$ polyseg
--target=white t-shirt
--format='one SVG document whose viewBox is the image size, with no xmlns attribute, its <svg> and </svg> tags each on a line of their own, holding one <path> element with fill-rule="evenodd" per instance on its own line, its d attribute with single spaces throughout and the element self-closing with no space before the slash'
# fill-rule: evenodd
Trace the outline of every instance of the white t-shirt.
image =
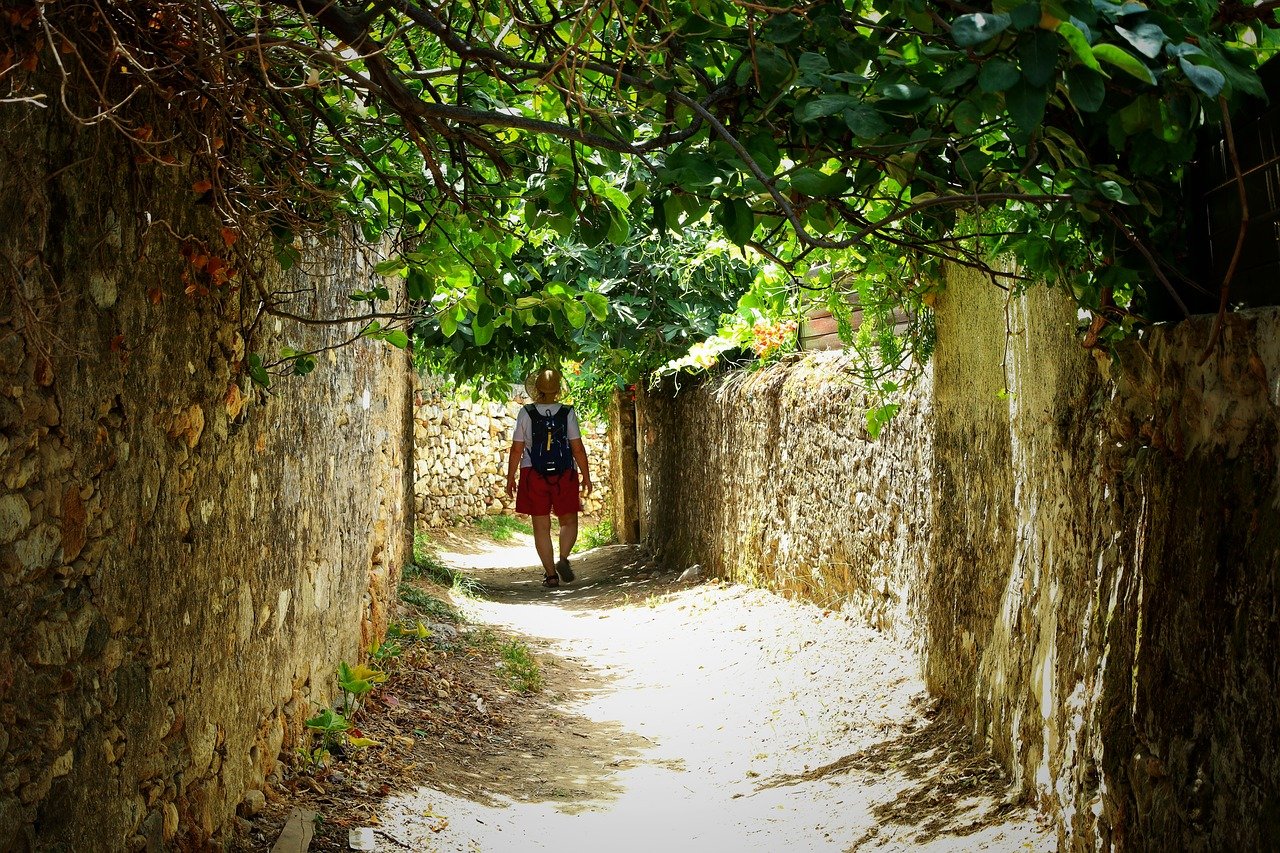
<svg viewBox="0 0 1280 853">
<path fill-rule="evenodd" d="M 529 448 L 532 437 L 532 420 L 525 407 L 520 408 L 513 434 L 512 442 L 524 442 L 524 448 L 520 464 L 521 468 L 531 467 L 532 463 Z M 581 438 L 579 425 L 575 410 L 570 408 L 567 419 L 567 437 L 570 441 L 577 440 Z M 535 404 L 537 411 L 544 416 L 554 415 L 562 406 L 559 402 L 548 404 Z M 576 471 L 576 459 L 572 466 Z"/>
</svg>

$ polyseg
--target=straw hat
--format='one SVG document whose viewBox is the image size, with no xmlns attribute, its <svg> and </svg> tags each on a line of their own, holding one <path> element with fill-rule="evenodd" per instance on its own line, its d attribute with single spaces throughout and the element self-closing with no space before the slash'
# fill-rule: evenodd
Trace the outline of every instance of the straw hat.
<svg viewBox="0 0 1280 853">
<path fill-rule="evenodd" d="M 563 382 L 561 373 L 556 369 L 546 368 L 527 375 L 525 382 L 525 389 L 528 396 L 534 403 L 549 403 L 556 402 L 563 391 Z"/>
</svg>

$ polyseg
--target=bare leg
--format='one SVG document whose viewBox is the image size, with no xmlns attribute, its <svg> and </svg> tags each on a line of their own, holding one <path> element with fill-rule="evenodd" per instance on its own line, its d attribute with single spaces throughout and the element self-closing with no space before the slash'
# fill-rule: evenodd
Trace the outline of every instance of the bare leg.
<svg viewBox="0 0 1280 853">
<path fill-rule="evenodd" d="M 559 528 L 559 546 L 561 559 L 567 559 L 576 542 L 578 531 L 578 513 L 569 513 L 558 516 Z"/>
<path fill-rule="evenodd" d="M 555 575 L 554 562 L 554 556 L 551 538 L 551 515 L 547 515 L 531 515 L 530 517 L 537 554 L 544 568 L 544 573 L 548 576 Z M 561 540 L 563 543 L 563 527 L 561 533 Z"/>
</svg>

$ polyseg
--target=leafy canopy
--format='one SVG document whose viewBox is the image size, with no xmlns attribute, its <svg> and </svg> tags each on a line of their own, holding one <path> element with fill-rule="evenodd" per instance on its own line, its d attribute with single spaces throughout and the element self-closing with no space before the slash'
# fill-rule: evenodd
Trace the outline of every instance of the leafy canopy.
<svg viewBox="0 0 1280 853">
<path fill-rule="evenodd" d="M 468 377 L 504 377 L 536 360 L 555 357 L 611 359 L 620 382 L 670 358 L 670 345 L 709 334 L 765 266 L 790 286 L 789 310 L 808 300 L 841 303 L 842 290 L 873 288 L 871 302 L 899 302 L 919 314 L 945 260 L 981 268 L 1006 288 L 1039 279 L 1064 284 L 1099 318 L 1094 333 L 1117 335 L 1141 315 L 1164 312 L 1189 287 L 1219 285 L 1186 281 L 1182 178 L 1202 128 L 1220 123 L 1261 88 L 1254 69 L 1274 44 L 1275 4 L 1085 0 L 1000 0 L 977 7 L 921 0 L 852 0 L 777 7 L 743 0 L 445 0 L 190 2 L 100 2 L 9 5 L 7 110 L 58 100 L 84 123 L 109 123 L 158 164 L 192 156 L 206 199 L 247 257 L 269 245 L 284 265 L 296 260 L 296 237 L 354 221 L 367 241 L 391 240 L 394 249 L 380 271 L 404 279 L 404 298 L 383 287 L 351 294 L 359 330 L 401 345 L 418 340 L 424 360 Z M 255 368 L 311 369 L 314 353 L 290 351 Z M 262 294 L 266 311 L 301 318 L 289 294 Z M 709 226 L 751 255 L 735 261 L 705 232 Z M 1002 252 L 1017 261 L 1016 276 L 987 265 Z M 678 272 L 682 267 L 713 269 L 704 283 Z"/>
</svg>

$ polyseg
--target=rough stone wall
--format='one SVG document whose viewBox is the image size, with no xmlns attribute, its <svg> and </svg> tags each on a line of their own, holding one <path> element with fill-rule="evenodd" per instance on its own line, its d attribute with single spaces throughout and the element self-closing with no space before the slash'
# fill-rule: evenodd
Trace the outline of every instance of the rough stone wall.
<svg viewBox="0 0 1280 853">
<path fill-rule="evenodd" d="M 409 486 L 410 372 L 403 352 L 366 342 L 326 357 L 306 380 L 277 380 L 269 395 L 253 389 L 240 370 L 253 304 L 224 287 L 207 296 L 183 294 L 184 263 L 172 234 L 219 235 L 191 194 L 192 174 L 143 165 L 94 132 L 62 128 L 53 110 L 4 113 L 0 169 L 0 419 L 0 694 L 0 849 L 87 851 L 206 849 L 209 837 L 226 830 L 246 789 L 257 787 L 293 747 L 309 712 L 333 699 L 335 668 L 383 632 L 395 580 L 406 557 Z M 357 256 L 329 250 L 310 252 L 286 283 L 294 290 L 370 278 Z M 261 316 L 254 347 L 277 352 L 287 327 Z M 320 345 L 334 338 L 317 331 L 288 337 L 291 345 Z M 290 307 L 302 312 L 332 308 L 301 296 Z"/>
<path fill-rule="evenodd" d="M 452 389 L 435 381 L 423 382 L 415 397 L 415 450 L 414 473 L 415 509 L 418 525 L 431 528 L 461 523 L 485 516 L 514 513 L 514 499 L 506 495 L 506 473 L 511 440 L 519 408 L 530 401 L 521 395 L 506 403 L 461 399 L 451 393 Z M 609 508 L 610 457 L 608 427 L 583 419 L 580 424 L 593 482 L 593 494 L 583 500 L 584 514 L 597 518 Z"/>
<path fill-rule="evenodd" d="M 858 442 L 860 393 L 837 380 L 839 362 L 812 356 L 796 365 L 723 379 L 677 396 L 651 393 L 638 401 L 644 538 L 671 558 L 700 563 L 711 572 L 843 605 L 919 640 L 927 683 L 1007 765 L 1017 780 L 1057 821 L 1064 850 L 1254 850 L 1280 844 L 1280 450 L 1280 310 L 1257 311 L 1229 318 L 1222 350 L 1198 366 L 1213 318 L 1159 328 L 1123 348 L 1115 362 L 1080 348 L 1074 307 L 1062 295 L 1040 288 L 1011 299 L 979 277 L 953 270 L 937 308 L 939 341 L 931 376 L 878 444 Z"/>
<path fill-rule="evenodd" d="M 1280 313 L 1270 309 L 1231 317 L 1221 350 L 1198 366 L 1213 320 L 1207 317 L 1156 330 L 1098 367 L 1073 336 L 1074 310 L 1062 296 L 1039 289 L 1008 303 L 1009 344 L 1002 373 L 964 362 L 983 355 L 983 329 L 1005 328 L 1004 299 L 977 278 L 955 273 L 939 306 L 939 342 L 935 394 L 936 525 L 931 547 L 926 665 L 930 685 L 968 716 L 1019 777 L 1061 821 L 1064 844 L 1072 849 L 1269 849 L 1280 840 L 1279 622 L 1280 518 L 1276 461 L 1280 443 Z"/>
<path fill-rule="evenodd" d="M 844 606 L 880 628 L 911 632 L 912 579 L 920 575 L 925 554 L 917 545 L 928 533 L 930 510 L 927 396 L 909 401 L 877 443 L 865 438 L 865 395 L 842 369 L 846 355 L 824 353 L 747 374 L 732 374 L 675 395 L 658 391 L 638 396 L 642 526 L 647 542 L 666 557 L 701 566 L 708 573 L 803 596 L 828 607 Z"/>
</svg>

